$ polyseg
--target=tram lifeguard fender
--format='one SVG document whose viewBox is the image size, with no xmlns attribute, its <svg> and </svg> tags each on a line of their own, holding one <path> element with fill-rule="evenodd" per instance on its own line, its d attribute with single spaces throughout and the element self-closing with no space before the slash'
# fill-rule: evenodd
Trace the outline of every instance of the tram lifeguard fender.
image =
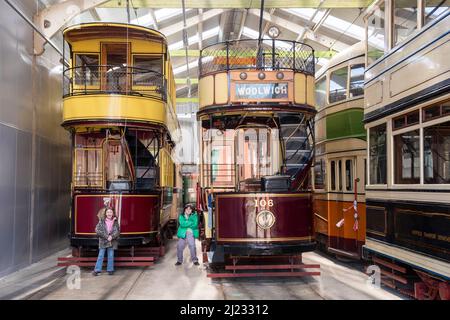
<svg viewBox="0 0 450 320">
<path fill-rule="evenodd" d="M 139 97 L 116 95 L 85 95 L 83 96 L 74 96 L 65 98 L 63 104 L 63 121 L 86 120 L 117 119 L 123 119 L 141 121 L 146 121 L 156 123 L 167 124 L 167 114 L 164 102 L 159 100 Z"/>
</svg>

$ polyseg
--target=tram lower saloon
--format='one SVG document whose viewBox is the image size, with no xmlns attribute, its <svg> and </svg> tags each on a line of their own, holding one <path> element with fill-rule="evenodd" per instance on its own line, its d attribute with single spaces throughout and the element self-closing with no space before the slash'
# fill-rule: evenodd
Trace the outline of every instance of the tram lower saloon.
<svg viewBox="0 0 450 320">
<path fill-rule="evenodd" d="M 106 208 L 113 208 L 118 218 L 121 229 L 119 245 L 128 246 L 157 245 L 160 223 L 160 214 L 161 191 L 159 187 L 159 166 L 158 162 L 161 143 L 161 134 L 157 131 L 132 128 L 112 127 L 108 128 L 91 128 L 87 131 L 76 131 L 73 135 L 73 197 L 70 242 L 73 247 L 96 248 L 98 244 L 98 239 L 94 231 L 99 218 Z"/>
<path fill-rule="evenodd" d="M 290 113 L 274 113 L 272 117 L 259 115 L 209 116 L 202 119 L 202 148 L 203 152 L 202 181 L 208 197 L 213 199 L 214 205 L 207 219 L 213 228 L 211 237 L 207 242 L 207 251 L 213 252 L 213 262 L 223 262 L 226 255 L 252 256 L 297 255 L 315 248 L 312 207 L 312 195 L 308 188 L 309 170 L 313 157 L 313 142 L 312 119 L 308 114 Z"/>
</svg>

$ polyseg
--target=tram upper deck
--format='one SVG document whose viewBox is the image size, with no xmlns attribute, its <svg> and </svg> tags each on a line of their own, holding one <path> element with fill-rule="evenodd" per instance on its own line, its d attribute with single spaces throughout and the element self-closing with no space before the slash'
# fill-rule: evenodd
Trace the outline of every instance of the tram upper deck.
<svg viewBox="0 0 450 320">
<path fill-rule="evenodd" d="M 88 23 L 68 27 L 63 33 L 65 42 L 70 50 L 70 66 L 63 71 L 64 79 L 64 95 L 63 126 L 74 126 L 86 123 L 138 123 L 147 125 L 152 124 L 165 127 L 172 133 L 176 128 L 175 99 L 176 95 L 174 79 L 165 37 L 160 33 L 154 30 L 134 25 L 113 23 Z"/>
<path fill-rule="evenodd" d="M 206 47 L 201 51 L 199 63 L 200 72 L 199 89 L 199 117 L 216 112 L 239 113 L 243 111 L 270 111 L 274 110 L 307 112 L 314 110 L 314 73 L 315 69 L 314 50 L 309 46 L 299 42 L 275 39 L 250 39 L 223 42 Z"/>
</svg>

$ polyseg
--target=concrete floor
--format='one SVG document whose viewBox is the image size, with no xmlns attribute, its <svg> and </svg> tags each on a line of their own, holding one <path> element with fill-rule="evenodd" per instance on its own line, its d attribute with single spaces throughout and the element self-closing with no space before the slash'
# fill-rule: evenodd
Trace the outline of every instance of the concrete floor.
<svg viewBox="0 0 450 320">
<path fill-rule="evenodd" d="M 321 276 L 297 278 L 270 278 L 210 279 L 206 277 L 206 269 L 202 266 L 194 266 L 190 261 L 179 267 L 173 265 L 176 260 L 176 240 L 172 240 L 168 243 L 167 254 L 151 268 L 119 268 L 112 277 L 104 273 L 97 277 L 91 276 L 91 270 L 83 268 L 81 272 L 80 289 L 68 289 L 67 282 L 70 276 L 66 274 L 66 268 L 55 267 L 57 256 L 69 255 L 69 250 L 65 250 L 6 277 L 0 279 L 0 299 L 137 299 L 196 299 L 200 300 L 209 299 L 284 299 L 299 299 L 303 300 L 322 299 L 406 299 L 395 292 L 366 285 L 367 276 L 362 272 L 359 264 L 344 263 L 317 252 L 305 253 L 303 259 L 305 263 L 321 264 Z M 185 261 L 189 261 L 187 248 L 185 254 Z M 201 245 L 197 242 L 199 253 Z"/>
</svg>

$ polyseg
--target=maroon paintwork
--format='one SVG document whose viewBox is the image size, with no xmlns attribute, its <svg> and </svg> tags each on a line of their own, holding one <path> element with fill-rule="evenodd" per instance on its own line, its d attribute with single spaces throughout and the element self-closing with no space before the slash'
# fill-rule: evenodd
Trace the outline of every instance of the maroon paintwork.
<svg viewBox="0 0 450 320">
<path fill-rule="evenodd" d="M 110 198 L 112 206 L 115 210 L 120 223 L 121 236 L 143 234 L 147 234 L 153 231 L 157 231 L 159 222 L 159 195 L 113 194 L 95 194 L 84 195 L 76 194 L 74 197 L 74 211 L 73 215 L 74 223 L 74 230 L 76 235 L 95 235 L 95 227 L 98 221 L 97 215 L 100 209 L 105 208 L 104 200 Z"/>
<path fill-rule="evenodd" d="M 215 225 L 219 242 L 234 241 L 275 241 L 308 240 L 312 239 L 314 235 L 312 210 L 311 193 L 230 193 L 216 194 L 216 198 Z M 272 212 L 275 217 L 275 222 L 272 227 L 265 229 L 261 228 L 256 221 L 257 214 L 263 210 L 268 210 Z M 261 200 L 265 200 L 266 206 L 256 206 L 255 200 L 256 198 L 261 204 Z M 273 200 L 273 206 L 269 207 L 269 200 Z"/>
</svg>

